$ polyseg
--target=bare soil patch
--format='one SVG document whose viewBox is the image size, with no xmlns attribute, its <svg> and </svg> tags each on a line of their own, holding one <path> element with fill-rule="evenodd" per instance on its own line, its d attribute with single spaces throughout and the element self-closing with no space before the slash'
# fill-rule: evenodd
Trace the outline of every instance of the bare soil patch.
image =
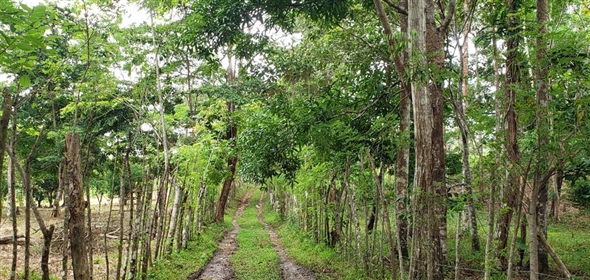
<svg viewBox="0 0 590 280">
<path fill-rule="evenodd" d="M 93 273 L 94 279 L 106 279 L 106 271 L 105 250 L 109 257 L 109 264 L 112 274 L 116 267 L 117 237 L 120 230 L 124 230 L 124 235 L 128 237 L 128 221 L 129 213 L 125 213 L 125 220 L 123 228 L 119 228 L 119 203 L 117 197 L 113 201 L 113 208 L 110 226 L 106 226 L 110 201 L 105 198 L 100 206 L 97 199 L 92 199 L 90 204 L 92 215 L 92 235 L 93 261 Z M 51 217 L 52 210 L 47 204 L 39 210 L 47 227 L 55 224 L 55 232 L 53 236 L 49 261 L 50 276 L 61 279 L 63 238 L 63 208 L 60 217 Z M 30 267 L 33 274 L 41 275 L 41 255 L 43 248 L 43 236 L 35 219 L 31 216 L 31 246 Z M 0 279 L 8 279 L 10 275 L 10 269 L 12 261 L 12 243 L 0 245 Z M 3 208 L 0 226 L 0 237 L 12 236 L 12 220 L 6 216 Z M 19 206 L 20 214 L 17 218 L 18 235 L 25 235 L 25 223 L 24 206 Z M 24 271 L 24 246 L 18 245 L 17 275 L 22 275 Z M 70 264 L 68 275 L 68 279 L 74 279 Z M 107 233 L 107 242 L 105 247 L 104 238 Z"/>
</svg>

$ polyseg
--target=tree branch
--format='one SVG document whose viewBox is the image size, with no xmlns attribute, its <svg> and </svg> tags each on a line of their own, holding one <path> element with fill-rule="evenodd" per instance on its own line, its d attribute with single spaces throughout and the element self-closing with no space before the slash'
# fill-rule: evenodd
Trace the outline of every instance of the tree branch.
<svg viewBox="0 0 590 280">
<path fill-rule="evenodd" d="M 446 17 L 444 17 L 444 21 L 441 23 L 440 30 L 442 31 L 446 31 L 451 22 L 452 18 L 454 17 L 455 11 L 456 0 L 449 0 L 449 4 L 448 2 Z"/>
<path fill-rule="evenodd" d="M 408 14 L 407 10 L 398 4 L 393 2 L 390 0 L 383 0 L 387 5 L 394 9 L 398 11 L 398 13 L 402 14 L 407 16 Z"/>
<path fill-rule="evenodd" d="M 403 84 L 407 83 L 406 82 L 406 75 L 405 71 L 406 67 L 401 58 L 400 54 L 396 52 L 395 48 L 397 44 L 397 42 L 393 34 L 391 26 L 381 2 L 381 0 L 373 0 L 376 10 L 379 19 L 382 25 L 384 32 L 387 37 L 389 46 L 391 47 L 392 54 L 394 57 L 394 62 L 395 68 L 398 73 Z"/>
</svg>

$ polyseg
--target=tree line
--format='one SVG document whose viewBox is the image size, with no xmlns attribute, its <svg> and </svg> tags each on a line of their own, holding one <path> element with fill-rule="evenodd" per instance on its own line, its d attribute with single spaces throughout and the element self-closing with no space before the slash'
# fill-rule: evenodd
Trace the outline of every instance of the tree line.
<svg viewBox="0 0 590 280">
<path fill-rule="evenodd" d="M 467 231 L 473 252 L 484 251 L 483 277 L 488 280 L 496 272 L 513 278 L 515 267 L 528 265 L 531 280 L 549 272 L 549 259 L 553 259 L 563 277 L 572 275 L 547 240 L 548 224 L 559 220 L 562 190 L 567 184 L 569 200 L 582 209 L 588 208 L 587 112 L 589 6 L 583 1 L 510 0 L 462 1 L 401 0 L 347 1 L 275 1 L 199 0 L 174 3 L 155 1 L 120 2 L 87 0 L 65 7 L 53 4 L 31 7 L 8 0 L 0 4 L 0 71 L 4 74 L 0 144 L 6 156 L 0 157 L 3 215 L 12 220 L 12 254 L 11 279 L 16 279 L 19 239 L 17 204 L 24 205 L 24 279 L 30 279 L 31 218 L 36 220 L 44 241 L 41 265 L 44 280 L 49 278 L 48 260 L 56 239 L 62 256 L 62 279 L 66 279 L 70 265 L 76 279 L 93 279 L 95 258 L 105 259 L 107 279 L 147 279 L 150 266 L 162 257 L 187 247 L 209 223 L 223 222 L 227 202 L 238 185 L 256 183 L 269 193 L 274 209 L 313 240 L 335 248 L 375 278 L 426 279 L 460 278 L 463 263 L 458 253 L 460 234 Z M 132 5 L 146 13 L 144 22 L 122 27 L 123 10 Z M 101 214 L 87 202 L 106 196 L 110 204 L 106 221 L 93 219 Z M 48 199 L 53 217 L 63 217 L 63 223 L 47 225 L 39 210 L 42 201 Z M 454 248 L 449 248 L 448 224 L 457 225 Z M 117 261 L 109 260 L 109 239 L 116 239 Z M 104 247 L 104 257 L 94 252 L 100 242 Z M 116 215 L 113 206 L 116 195 L 120 204 Z M 486 220 L 485 235 L 481 231 L 481 222 Z"/>
</svg>

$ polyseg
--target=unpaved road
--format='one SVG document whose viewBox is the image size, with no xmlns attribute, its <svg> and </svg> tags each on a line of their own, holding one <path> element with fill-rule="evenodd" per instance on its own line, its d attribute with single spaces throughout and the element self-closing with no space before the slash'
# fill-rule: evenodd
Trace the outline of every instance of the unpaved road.
<svg viewBox="0 0 590 280">
<path fill-rule="evenodd" d="M 237 249 L 237 236 L 241 227 L 236 220 L 243 215 L 245 208 L 249 205 L 251 196 L 253 191 L 249 190 L 245 195 L 236 211 L 232 221 L 234 228 L 224 236 L 213 256 L 205 265 L 203 268 L 189 276 L 187 280 L 231 280 L 238 279 L 230 263 L 230 259 L 232 255 Z M 263 221 L 262 212 L 264 194 L 262 194 L 257 206 L 258 220 L 269 230 L 270 239 L 274 249 L 278 253 L 281 270 L 282 279 L 289 280 L 316 280 L 315 274 L 310 270 L 296 264 L 290 259 L 281 245 L 277 234 L 268 224 Z"/>
<path fill-rule="evenodd" d="M 215 252 L 211 259 L 207 262 L 203 268 L 189 276 L 186 280 L 195 280 L 199 279 L 206 280 L 224 280 L 237 279 L 234 271 L 229 261 L 232 255 L 237 250 L 237 236 L 241 226 L 238 224 L 237 219 L 243 215 L 245 209 L 249 204 L 250 198 L 253 192 L 252 190 L 248 190 L 235 213 L 232 222 L 234 229 L 227 233 L 219 244 L 219 248 Z"/>
<path fill-rule="evenodd" d="M 257 206 L 258 220 L 269 230 L 270 239 L 274 249 L 278 253 L 279 257 L 282 278 L 286 280 L 315 280 L 316 278 L 314 273 L 310 270 L 297 264 L 289 258 L 284 249 L 280 244 L 279 238 L 275 231 L 266 223 L 264 221 L 262 216 L 263 202 L 264 195 L 261 195 L 260 199 Z"/>
</svg>

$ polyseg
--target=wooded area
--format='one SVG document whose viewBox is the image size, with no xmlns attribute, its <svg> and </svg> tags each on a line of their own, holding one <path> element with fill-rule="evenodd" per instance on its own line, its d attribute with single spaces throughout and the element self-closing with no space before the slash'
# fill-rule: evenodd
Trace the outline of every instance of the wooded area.
<svg viewBox="0 0 590 280">
<path fill-rule="evenodd" d="M 586 247 L 590 249 L 590 121 L 590 3 L 582 0 L 253 0 L 112 1 L 108 0 L 51 1 L 26 5 L 14 0 L 0 1 L 0 82 L 2 106 L 0 132 L 0 279 L 149 279 L 152 268 L 162 260 L 190 247 L 214 224 L 223 224 L 231 198 L 247 185 L 262 190 L 283 223 L 317 244 L 324 244 L 363 271 L 368 279 L 558 279 L 590 276 Z"/>
</svg>

